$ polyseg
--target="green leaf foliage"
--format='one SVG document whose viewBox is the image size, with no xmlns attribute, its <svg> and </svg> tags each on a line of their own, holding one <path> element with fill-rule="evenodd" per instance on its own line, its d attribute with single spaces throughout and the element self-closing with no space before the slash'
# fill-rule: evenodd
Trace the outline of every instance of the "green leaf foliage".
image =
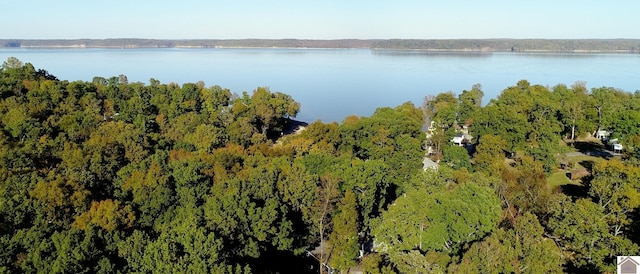
<svg viewBox="0 0 640 274">
<path fill-rule="evenodd" d="M 466 148 L 458 146 L 453 145 L 445 146 L 443 153 L 443 161 L 448 165 L 457 170 L 464 169 L 471 170 L 472 168 L 470 157 Z"/>
<path fill-rule="evenodd" d="M 500 201 L 490 188 L 478 186 L 473 183 L 465 183 L 449 189 L 443 189 L 432 194 L 420 189 L 409 192 L 404 196 L 397 199 L 382 216 L 381 222 L 374 230 L 374 236 L 380 252 L 391 254 L 400 253 L 406 253 L 412 250 L 420 250 L 423 254 L 429 251 L 437 251 L 455 255 L 465 244 L 479 240 L 497 228 L 500 212 Z"/>
<path fill-rule="evenodd" d="M 527 213 L 515 220 L 514 227 L 509 229 L 501 228 L 495 231 L 481 242 L 475 242 L 464 255 L 459 265 L 450 265 L 449 271 L 459 273 L 474 273 L 478 272 L 487 273 L 562 273 L 562 254 L 560 249 L 553 240 L 544 236 L 544 229 L 533 214 Z"/>
<path fill-rule="evenodd" d="M 147 84 L 129 81 L 126 76 L 96 77 L 89 82 L 60 80 L 48 72 L 10 57 L 0 70 L 0 273 L 316 273 L 330 268 L 342 272 L 361 269 L 366 273 L 507 273 L 614 272 L 616 254 L 638 254 L 638 209 L 640 202 L 637 153 L 593 165 L 579 187 L 557 189 L 548 187 L 546 174 L 556 171 L 558 158 L 567 150 L 560 140 L 575 140 L 598 129 L 607 129 L 627 147 L 640 145 L 640 96 L 608 87 L 587 90 L 584 84 L 548 88 L 522 80 L 482 107 L 482 86 L 476 85 L 459 95 L 449 92 L 429 97 L 422 109 L 409 102 L 396 107 L 380 107 L 369 117 L 348 116 L 341 123 L 303 122 L 293 120 L 301 106 L 289 95 L 262 87 L 238 94 L 218 86 L 207 87 L 204 83 L 164 84 L 152 77 Z M 437 170 L 422 171 L 426 145 L 434 146 L 433 160 L 442 160 Z M 449 146 L 452 136 L 467 129 L 474 138 L 465 148 Z M 433 128 L 427 141 L 423 128 Z"/>
<path fill-rule="evenodd" d="M 337 212 L 333 218 L 333 230 L 329 237 L 330 241 L 331 251 L 330 263 L 335 269 L 345 271 L 356 264 L 355 260 L 358 255 L 359 248 L 358 243 L 358 221 L 356 209 L 356 198 L 354 193 L 349 190 L 341 200 L 337 208 Z"/>
<path fill-rule="evenodd" d="M 553 214 L 549 221 L 548 226 L 554 235 L 559 238 L 560 242 L 567 252 L 571 254 L 568 260 L 573 267 L 590 271 L 603 272 L 613 272 L 616 268 L 616 256 L 619 254 L 634 254 L 638 252 L 638 245 L 621 235 L 615 235 L 608 225 L 606 216 L 601 206 L 587 199 L 579 199 L 574 203 L 565 199 L 557 210 Z"/>
</svg>

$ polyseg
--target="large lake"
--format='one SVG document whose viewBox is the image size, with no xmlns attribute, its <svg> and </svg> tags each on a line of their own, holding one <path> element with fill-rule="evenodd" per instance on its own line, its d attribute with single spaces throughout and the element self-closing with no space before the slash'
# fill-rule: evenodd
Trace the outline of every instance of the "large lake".
<svg viewBox="0 0 640 274">
<path fill-rule="evenodd" d="M 341 121 L 348 115 L 369 116 L 377 107 L 398 105 L 409 100 L 420 106 L 424 96 L 450 91 L 458 94 L 478 83 L 483 86 L 485 103 L 499 95 L 502 90 L 522 79 L 526 79 L 533 84 L 539 84 L 551 87 L 561 83 L 569 86 L 577 81 L 585 81 L 588 88 L 607 86 L 633 92 L 640 89 L 640 54 L 482 53 L 441 53 L 410 51 L 383 51 L 363 49 L 0 49 L 1 62 L 12 56 L 46 70 L 60 79 L 90 81 L 95 76 L 109 77 L 124 74 L 130 81 L 148 83 L 151 77 L 164 83 L 173 82 L 180 83 L 204 81 L 207 86 L 218 85 L 240 94 L 244 91 L 250 92 L 259 86 L 268 86 L 273 91 L 279 91 L 292 95 L 303 107 L 298 119 L 310 122 L 319 119 L 326 122 Z"/>
</svg>

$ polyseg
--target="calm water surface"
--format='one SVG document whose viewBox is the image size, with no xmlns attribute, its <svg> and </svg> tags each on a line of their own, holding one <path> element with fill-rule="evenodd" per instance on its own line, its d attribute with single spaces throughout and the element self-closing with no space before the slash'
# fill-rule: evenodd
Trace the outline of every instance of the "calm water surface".
<svg viewBox="0 0 640 274">
<path fill-rule="evenodd" d="M 237 93 L 250 92 L 259 86 L 268 86 L 273 91 L 280 91 L 291 95 L 303 106 L 298 118 L 309 122 L 320 119 L 326 122 L 341 121 L 349 115 L 369 116 L 379 106 L 395 106 L 407 101 L 420 105 L 425 95 L 434 95 L 441 92 L 452 91 L 458 94 L 478 83 L 483 86 L 485 103 L 499 95 L 502 90 L 522 79 L 526 79 L 533 84 L 539 84 L 552 87 L 560 83 L 570 85 L 578 81 L 584 81 L 589 88 L 605 86 L 613 87 L 632 92 L 640 89 L 640 54 L 565 54 L 543 53 L 435 53 L 404 51 L 374 51 L 366 49 L 0 49 L 0 59 L 3 61 L 12 56 L 46 70 L 60 79 L 90 81 L 94 76 L 109 77 L 125 74 L 131 82 L 148 83 L 151 77 L 164 83 L 173 82 L 180 83 L 204 81 L 207 86 L 218 85 Z"/>
</svg>

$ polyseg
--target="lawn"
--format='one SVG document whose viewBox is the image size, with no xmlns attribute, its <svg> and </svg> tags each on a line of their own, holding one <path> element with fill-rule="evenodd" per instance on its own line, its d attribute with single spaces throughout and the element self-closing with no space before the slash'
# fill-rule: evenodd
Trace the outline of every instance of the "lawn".
<svg viewBox="0 0 640 274">
<path fill-rule="evenodd" d="M 552 187 L 570 184 L 580 185 L 578 184 L 580 183 L 574 182 L 567 177 L 566 173 L 576 170 L 584 168 L 591 171 L 594 165 L 602 161 L 606 161 L 606 159 L 600 157 L 585 155 L 581 155 L 577 156 L 567 156 L 565 159 L 571 168 L 559 171 L 553 174 L 547 178 L 548 185 Z"/>
<path fill-rule="evenodd" d="M 554 187 L 564 185 L 570 184 L 574 184 L 578 185 L 580 184 L 571 181 L 566 175 L 567 171 L 561 171 L 559 172 L 553 173 L 552 175 L 547 178 L 547 182 L 550 187 Z"/>
<path fill-rule="evenodd" d="M 603 161 L 607 160 L 601 157 L 585 155 L 580 155 L 582 156 L 578 156 L 568 157 L 566 158 L 570 164 L 570 165 L 573 169 L 578 169 L 582 167 L 586 168 L 591 171 L 593 165 L 594 165 L 602 161 Z"/>
<path fill-rule="evenodd" d="M 570 168 L 556 172 L 547 178 L 548 185 L 552 187 L 570 184 L 579 185 L 580 184 L 569 179 L 566 175 L 566 173 L 576 170 L 584 168 L 590 171 L 592 170 L 594 165 L 602 161 L 606 161 L 606 159 L 601 157 L 596 156 L 582 155 L 575 156 L 565 156 L 564 160 L 568 163 Z"/>
</svg>

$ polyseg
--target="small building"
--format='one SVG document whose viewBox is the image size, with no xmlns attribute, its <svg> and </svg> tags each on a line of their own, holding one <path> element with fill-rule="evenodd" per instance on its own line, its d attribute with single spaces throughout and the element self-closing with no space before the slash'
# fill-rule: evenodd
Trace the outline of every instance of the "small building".
<svg viewBox="0 0 640 274">
<path fill-rule="evenodd" d="M 460 133 L 455 135 L 451 141 L 452 142 L 456 145 L 461 146 L 462 146 L 464 139 L 463 134 Z"/>
<path fill-rule="evenodd" d="M 467 144 L 471 141 L 473 137 L 467 134 L 462 133 L 458 133 L 452 138 L 451 142 L 458 146 L 463 146 Z"/>
<path fill-rule="evenodd" d="M 612 150 L 614 154 L 619 153 L 621 153 L 623 149 L 623 145 L 619 143 L 617 138 L 615 139 L 611 139 L 607 141 L 607 144 L 611 146 L 611 150 Z"/>
<path fill-rule="evenodd" d="M 424 171 L 431 170 L 437 170 L 438 168 L 438 163 L 434 162 L 434 161 L 427 157 L 425 157 L 423 161 L 423 169 Z"/>
<path fill-rule="evenodd" d="M 601 140 L 607 139 L 610 134 L 611 133 L 607 130 L 598 130 L 595 135 L 595 137 Z"/>
<path fill-rule="evenodd" d="M 620 272 L 618 273 L 629 274 L 638 274 L 637 269 L 640 264 L 634 260 L 630 257 L 626 256 L 628 257 L 621 259 L 618 264 L 620 267 Z"/>
<path fill-rule="evenodd" d="M 434 120 L 429 123 L 429 126 L 425 128 L 426 139 L 428 140 L 432 138 L 435 133 L 436 128 Z"/>
<path fill-rule="evenodd" d="M 620 144 L 616 143 L 615 142 L 612 146 L 613 153 L 621 153 L 623 149 L 623 146 Z"/>
<path fill-rule="evenodd" d="M 426 148 L 426 151 L 427 155 L 431 155 L 435 152 L 433 146 L 429 146 L 429 144 Z"/>
</svg>

